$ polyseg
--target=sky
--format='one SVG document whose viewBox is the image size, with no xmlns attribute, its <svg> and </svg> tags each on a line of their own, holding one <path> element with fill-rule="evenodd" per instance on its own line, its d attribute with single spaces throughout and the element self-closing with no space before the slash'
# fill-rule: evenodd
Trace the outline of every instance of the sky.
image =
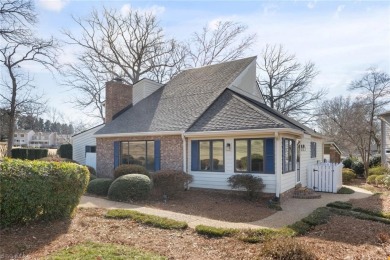
<svg viewBox="0 0 390 260">
<path fill-rule="evenodd" d="M 37 34 L 44 36 L 52 35 L 60 39 L 66 39 L 61 31 L 66 29 L 77 35 L 80 30 L 71 17 L 87 17 L 93 9 L 100 9 L 104 6 L 118 9 L 124 12 L 130 9 L 134 9 L 151 12 L 157 15 L 166 36 L 182 40 L 188 39 L 194 31 L 199 31 L 205 25 L 212 27 L 215 22 L 228 20 L 238 22 L 248 26 L 247 33 L 256 33 L 256 43 L 247 51 L 245 56 L 252 56 L 259 55 L 266 44 L 282 44 L 289 53 L 295 54 L 298 61 L 304 63 L 309 61 L 314 62 L 320 73 L 313 83 L 313 89 L 328 89 L 328 98 L 341 95 L 349 95 L 347 88 L 351 81 L 360 78 L 367 68 L 374 66 L 390 75 L 390 1 L 384 1 L 232 1 L 116 1 L 36 0 L 36 8 L 39 19 Z M 75 121 L 82 119 L 86 124 L 95 124 L 93 120 L 87 118 L 78 110 L 73 108 L 69 102 L 77 93 L 61 85 L 61 77 L 57 75 L 33 66 L 26 67 L 34 77 L 38 92 L 44 92 L 49 102 L 49 106 L 54 107 L 65 114 L 68 119 Z M 73 62 L 75 47 L 63 44 L 63 53 L 58 60 L 62 63 Z"/>
</svg>

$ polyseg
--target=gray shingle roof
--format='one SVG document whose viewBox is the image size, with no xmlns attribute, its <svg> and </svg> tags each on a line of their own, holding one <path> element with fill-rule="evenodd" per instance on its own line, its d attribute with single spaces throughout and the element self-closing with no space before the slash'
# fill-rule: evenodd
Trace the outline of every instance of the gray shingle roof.
<svg viewBox="0 0 390 260">
<path fill-rule="evenodd" d="M 267 111 L 247 100 L 242 96 L 232 91 L 227 89 L 194 124 L 189 130 L 189 132 L 215 131 L 234 130 L 257 129 L 282 128 L 291 128 L 300 129 L 286 121 L 279 119 Z"/>
<path fill-rule="evenodd" d="M 97 132 L 95 134 L 107 134 L 164 131 L 184 131 L 188 129 L 219 96 L 255 58 L 254 57 L 198 68 L 187 70 L 179 74 L 170 81 L 163 87 L 124 112 Z"/>
</svg>

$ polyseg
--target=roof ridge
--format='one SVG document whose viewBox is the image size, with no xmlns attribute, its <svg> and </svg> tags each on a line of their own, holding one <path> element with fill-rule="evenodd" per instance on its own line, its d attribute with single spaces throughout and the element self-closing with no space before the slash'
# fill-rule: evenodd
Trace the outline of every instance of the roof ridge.
<svg viewBox="0 0 390 260">
<path fill-rule="evenodd" d="M 182 71 L 184 72 L 192 70 L 196 70 L 206 68 L 213 66 L 227 65 L 225 64 L 230 63 L 239 62 L 248 59 L 253 59 L 251 60 L 257 59 L 257 56 L 252 56 L 248 57 L 234 60 L 227 61 L 219 63 L 204 65 L 200 67 L 189 68 Z"/>
</svg>

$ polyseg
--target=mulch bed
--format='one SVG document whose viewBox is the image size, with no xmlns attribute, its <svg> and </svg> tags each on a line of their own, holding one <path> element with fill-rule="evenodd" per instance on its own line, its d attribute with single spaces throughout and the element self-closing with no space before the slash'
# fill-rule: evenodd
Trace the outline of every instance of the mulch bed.
<svg viewBox="0 0 390 260">
<path fill-rule="evenodd" d="M 267 217 L 275 213 L 276 210 L 268 208 L 268 200 L 272 198 L 264 194 L 261 198 L 255 201 L 251 201 L 244 198 L 244 192 L 219 191 L 196 189 L 191 189 L 189 190 L 180 192 L 174 197 L 168 199 L 165 204 L 161 196 L 157 197 L 156 194 L 151 200 L 141 203 L 135 203 L 138 205 L 161 209 L 186 214 L 194 215 L 212 219 L 233 222 L 250 222 L 259 220 Z"/>
<path fill-rule="evenodd" d="M 27 259 L 43 258 L 60 249 L 88 241 L 127 245 L 166 256 L 170 259 L 256 259 L 262 249 L 262 244 L 250 244 L 231 238 L 211 239 L 196 234 L 194 230 L 190 229 L 182 231 L 164 230 L 141 225 L 129 220 L 104 219 L 105 209 L 78 209 L 75 218 L 69 221 L 57 221 L 49 223 L 38 223 L 27 226 L 0 230 L 0 259 L 8 259 L 12 258 Z M 390 235 L 390 227 L 380 223 L 340 216 L 333 216 L 329 223 L 318 226 L 311 232 L 305 236 L 296 239 L 308 245 L 319 259 L 387 259 L 386 256 L 390 255 L 390 237 L 386 239 L 386 233 Z"/>
</svg>

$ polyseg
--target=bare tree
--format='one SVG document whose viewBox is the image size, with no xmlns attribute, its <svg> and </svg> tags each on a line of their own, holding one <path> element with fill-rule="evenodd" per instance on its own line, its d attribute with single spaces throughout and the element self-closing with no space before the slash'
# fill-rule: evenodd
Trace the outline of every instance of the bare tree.
<svg viewBox="0 0 390 260">
<path fill-rule="evenodd" d="M 56 45 L 53 39 L 47 40 L 27 37 L 17 42 L 8 42 L 4 47 L 0 47 L 0 62 L 5 72 L 2 76 L 2 81 L 0 85 L 2 88 L 0 95 L 2 102 L 6 105 L 9 115 L 9 125 L 7 151 L 9 157 L 11 152 L 15 127 L 15 124 L 18 113 L 25 111 L 32 105 L 41 106 L 41 98 L 32 94 L 34 87 L 32 84 L 32 79 L 29 74 L 25 72 L 21 66 L 27 63 L 32 63 L 43 66 L 47 68 L 53 67 L 56 63 Z"/>
<path fill-rule="evenodd" d="M 366 72 L 361 79 L 352 82 L 350 86 L 349 85 L 349 90 L 355 90 L 359 91 L 367 108 L 368 112 L 369 124 L 369 140 L 366 148 L 369 152 L 366 158 L 363 158 L 363 162 L 365 166 L 366 173 L 368 173 L 370 153 L 372 140 L 374 140 L 378 146 L 379 139 L 377 136 L 377 131 L 375 131 L 375 118 L 379 113 L 386 105 L 390 104 L 390 78 L 388 74 L 380 71 L 375 68 L 369 68 Z"/>
<path fill-rule="evenodd" d="M 308 62 L 303 65 L 297 62 L 295 55 L 289 54 L 285 51 L 282 45 L 266 45 L 258 62 L 258 66 L 260 73 L 258 77 L 258 81 L 267 105 L 277 110 L 286 115 L 291 116 L 302 122 L 307 122 L 311 117 L 311 111 L 313 111 L 313 104 L 320 100 L 326 95 L 326 91 L 322 89 L 318 91 L 313 91 L 311 87 L 312 81 L 319 73 L 312 62 Z"/>
<path fill-rule="evenodd" d="M 95 10 L 91 14 L 87 19 L 74 18 L 74 21 L 82 28 L 81 39 L 68 31 L 63 32 L 71 41 L 70 43 L 81 46 L 94 62 L 101 65 L 103 71 L 98 72 L 109 73 L 117 77 L 122 77 L 127 83 L 135 83 L 150 73 L 152 69 L 167 66 L 175 67 L 175 64 L 168 64 L 161 58 L 170 53 L 176 48 L 175 41 L 165 39 L 162 28 L 160 27 L 156 18 L 153 14 L 143 13 L 131 10 L 128 14 L 124 15 L 115 10 L 104 9 L 102 14 Z"/>
<path fill-rule="evenodd" d="M 244 35 L 247 28 L 247 26 L 231 21 L 220 21 L 216 23 L 215 28 L 211 28 L 208 26 L 204 26 L 201 32 L 195 32 L 192 37 L 187 43 L 187 67 L 196 67 L 234 60 L 243 56 L 244 53 L 251 47 L 255 40 L 256 34 Z"/>
<path fill-rule="evenodd" d="M 0 35 L 5 41 L 11 40 L 15 40 L 21 37 L 31 36 L 31 32 L 29 29 L 30 25 L 37 23 L 37 17 L 34 11 L 34 0 L 2 0 L 0 3 Z"/>
</svg>

